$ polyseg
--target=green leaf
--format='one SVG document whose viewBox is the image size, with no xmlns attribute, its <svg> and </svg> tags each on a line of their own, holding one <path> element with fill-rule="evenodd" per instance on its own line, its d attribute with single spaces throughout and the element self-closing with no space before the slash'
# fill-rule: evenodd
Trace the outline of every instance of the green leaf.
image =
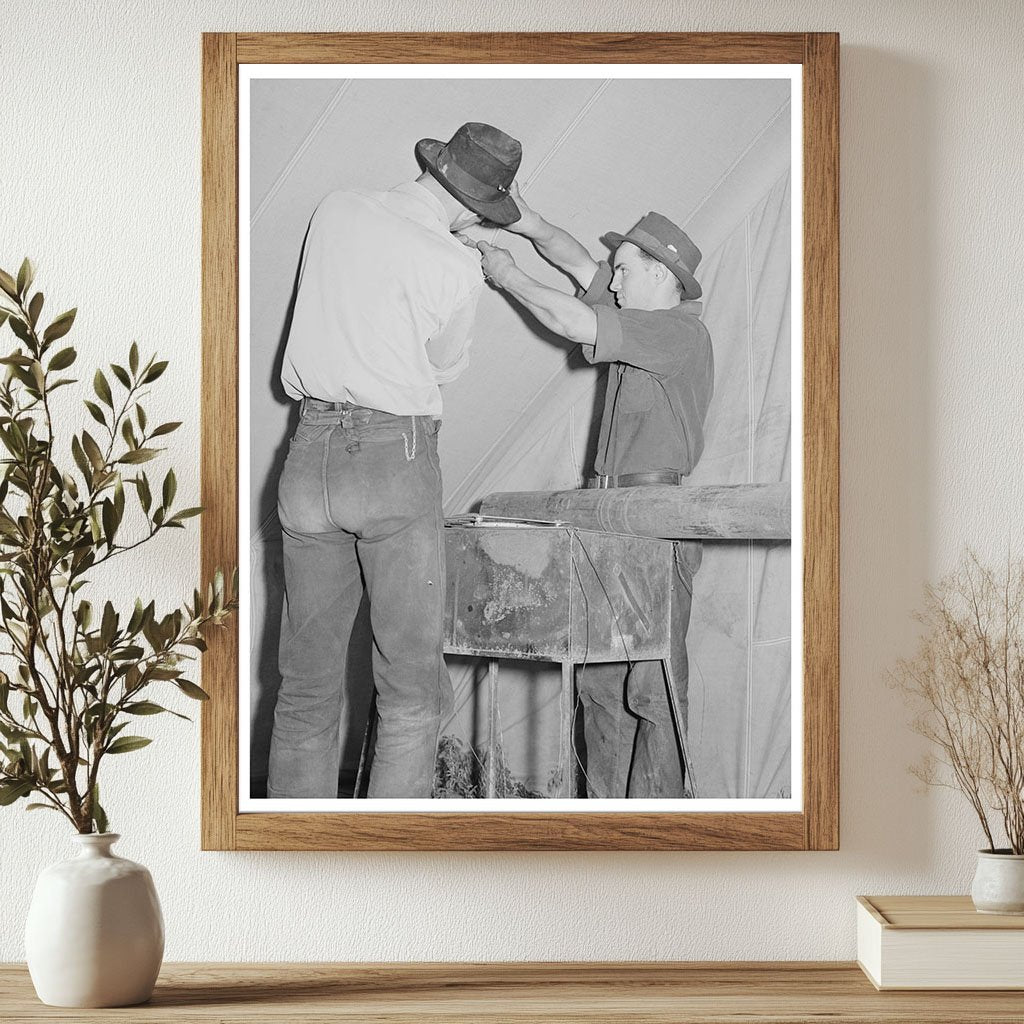
<svg viewBox="0 0 1024 1024">
<path fill-rule="evenodd" d="M 57 352 L 52 358 L 48 366 L 48 371 L 57 371 L 65 369 L 74 363 L 77 357 L 77 351 L 72 347 L 67 347 Z"/>
<path fill-rule="evenodd" d="M 131 379 L 127 371 L 121 366 L 117 364 L 110 364 L 111 371 L 121 384 L 127 389 L 131 389 Z"/>
<path fill-rule="evenodd" d="M 28 632 L 24 624 L 13 619 L 5 621 L 5 627 L 8 633 L 22 649 L 26 648 L 28 643 Z"/>
<path fill-rule="evenodd" d="M 158 449 L 144 448 L 140 448 L 127 452 L 117 460 L 119 463 L 130 464 L 137 464 L 149 461 L 159 454 Z"/>
<path fill-rule="evenodd" d="M 29 314 L 29 321 L 34 330 L 43 305 L 44 297 L 42 292 L 37 292 L 32 298 L 29 304 L 28 310 Z"/>
<path fill-rule="evenodd" d="M 26 344 L 30 344 L 32 339 L 31 333 L 27 325 L 22 319 L 15 315 L 11 315 L 8 322 L 12 330 L 19 339 Z"/>
<path fill-rule="evenodd" d="M 60 476 L 64 487 L 73 502 L 78 502 L 78 485 L 75 481 L 75 478 L 67 473 L 64 473 Z"/>
<path fill-rule="evenodd" d="M 123 736 L 116 739 L 111 745 L 106 748 L 105 753 L 110 754 L 118 754 L 125 753 L 140 749 L 148 745 L 153 741 L 149 738 L 138 736 Z"/>
<path fill-rule="evenodd" d="M 102 504 L 101 511 L 102 519 L 103 533 L 108 545 L 112 548 L 117 528 L 117 521 L 116 514 L 113 503 L 110 499 L 105 499 Z"/>
<path fill-rule="evenodd" d="M 89 400 L 83 400 L 86 407 L 92 417 L 105 428 L 107 425 L 104 412 L 97 404 Z"/>
<path fill-rule="evenodd" d="M 104 647 L 109 648 L 114 638 L 117 628 L 117 616 L 114 607 L 110 601 L 105 601 L 100 630 L 100 637 Z"/>
<path fill-rule="evenodd" d="M 73 308 L 58 316 L 46 329 L 43 334 L 43 341 L 48 344 L 64 336 L 70 331 L 75 319 L 77 312 L 77 308 Z"/>
<path fill-rule="evenodd" d="M 88 707 L 83 716 L 83 721 L 88 728 L 99 718 L 107 715 L 115 711 L 115 706 L 107 702 L 98 702 Z"/>
<path fill-rule="evenodd" d="M 141 628 L 144 619 L 145 609 L 141 600 L 137 598 L 134 607 L 133 611 L 126 629 L 128 636 L 135 636 Z"/>
<path fill-rule="evenodd" d="M 168 361 L 160 361 L 154 363 L 145 374 L 142 383 L 147 384 L 153 382 L 161 376 L 168 365 Z"/>
<path fill-rule="evenodd" d="M 168 520 L 167 525 L 175 524 L 179 524 L 184 520 L 200 515 L 203 511 L 203 507 L 189 507 L 174 514 L 172 518 Z"/>
<path fill-rule="evenodd" d="M 147 424 L 147 417 L 143 407 L 140 405 L 136 405 L 136 416 L 139 427 L 140 430 L 145 431 Z"/>
<path fill-rule="evenodd" d="M 177 681 L 181 674 L 181 669 L 173 667 L 150 667 L 146 673 L 148 678 L 152 680 Z"/>
<path fill-rule="evenodd" d="M 123 709 L 125 713 L 135 715 L 147 716 L 167 712 L 167 709 L 151 701 L 140 701 L 131 704 L 125 705 Z"/>
<path fill-rule="evenodd" d="M 115 480 L 114 489 L 114 506 L 118 525 L 123 517 L 125 505 L 125 499 L 123 481 L 119 475 Z"/>
<path fill-rule="evenodd" d="M 91 482 L 93 473 L 89 461 L 77 436 L 73 436 L 71 444 L 72 454 L 75 462 L 82 475 L 87 482 Z M 0 438 L 4 437 L 1 431 L 0 433 Z"/>
<path fill-rule="evenodd" d="M 29 734 L 17 726 L 6 724 L 0 721 L 0 735 L 3 735 L 9 743 L 15 743 L 19 742 Z"/>
<path fill-rule="evenodd" d="M 140 502 L 147 515 L 152 505 L 152 498 L 147 475 L 143 472 L 140 477 L 135 479 L 135 483 L 138 491 Z"/>
<path fill-rule="evenodd" d="M 152 433 L 151 437 L 154 438 L 166 435 L 177 429 L 182 425 L 181 421 L 174 422 L 170 422 L 159 425 Z"/>
<path fill-rule="evenodd" d="M 17 278 L 17 288 L 19 296 L 24 296 L 27 291 L 31 286 L 34 276 L 34 267 L 27 256 L 23 261 L 19 270 Z"/>
<path fill-rule="evenodd" d="M 169 507 L 173 502 L 176 492 L 177 483 L 173 468 L 170 468 L 167 473 L 164 480 L 162 490 L 162 503 L 165 507 Z"/>
<path fill-rule="evenodd" d="M 4 271 L 0 269 L 0 288 L 11 298 L 17 301 L 19 297 L 17 291 L 17 286 L 15 280 L 8 274 Z"/>
<path fill-rule="evenodd" d="M 35 802 L 28 804 L 25 808 L 26 811 L 31 811 L 43 809 L 60 812 L 58 808 L 51 804 Z"/>
<path fill-rule="evenodd" d="M 196 684 L 188 680 L 182 679 L 178 679 L 175 685 L 187 696 L 193 699 L 201 701 L 209 700 L 209 694 Z"/>
<path fill-rule="evenodd" d="M 109 384 L 106 377 L 100 369 L 97 369 L 94 378 L 93 384 L 95 392 L 101 400 L 113 410 L 114 404 L 112 395 Z"/>
<path fill-rule="evenodd" d="M 7 782 L 0 782 L 0 806 L 7 806 L 12 804 L 17 800 L 32 791 L 34 787 L 32 780 L 28 779 L 26 780 L 18 780 Z"/>
<path fill-rule="evenodd" d="M 133 340 L 129 354 L 129 365 L 133 375 L 137 373 L 139 364 L 139 352 L 137 344 Z"/>
<path fill-rule="evenodd" d="M 82 433 L 82 445 L 87 456 L 94 470 L 98 472 L 103 469 L 105 465 L 105 461 L 98 444 L 87 431 Z"/>
<path fill-rule="evenodd" d="M 19 458 L 22 449 L 19 447 L 17 439 L 13 431 L 0 428 L 0 440 L 14 458 Z"/>
<path fill-rule="evenodd" d="M 97 832 L 102 834 L 108 832 L 108 822 L 107 817 L 100 803 L 99 790 L 98 784 L 93 786 L 92 793 L 92 819 L 95 825 Z"/>
<path fill-rule="evenodd" d="M 111 655 L 111 660 L 116 662 L 125 661 L 138 661 L 143 658 L 145 652 L 142 648 L 136 645 L 129 645 L 115 650 Z"/>
<path fill-rule="evenodd" d="M 131 419 L 125 418 L 122 427 L 122 435 L 130 450 L 134 450 L 138 448 L 138 442 L 136 439 Z"/>
</svg>

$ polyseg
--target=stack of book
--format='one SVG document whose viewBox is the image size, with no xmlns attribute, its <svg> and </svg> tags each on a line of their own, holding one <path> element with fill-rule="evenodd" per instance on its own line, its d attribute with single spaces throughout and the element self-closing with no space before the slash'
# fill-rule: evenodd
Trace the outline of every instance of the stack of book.
<svg viewBox="0 0 1024 1024">
<path fill-rule="evenodd" d="M 978 914 L 969 896 L 862 896 L 858 898 L 858 962 L 877 989 L 1024 989 L 1024 916 Z"/>
</svg>

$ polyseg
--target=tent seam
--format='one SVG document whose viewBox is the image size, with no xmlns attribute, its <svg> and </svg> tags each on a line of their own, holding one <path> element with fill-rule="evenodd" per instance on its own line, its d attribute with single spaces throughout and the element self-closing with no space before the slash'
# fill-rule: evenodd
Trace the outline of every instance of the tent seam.
<svg viewBox="0 0 1024 1024">
<path fill-rule="evenodd" d="M 318 133 L 329 116 L 353 83 L 353 79 L 346 79 L 325 106 L 297 147 L 295 151 L 272 185 L 252 216 L 250 222 L 251 228 L 256 224 L 283 186 L 285 182 Z"/>
<path fill-rule="evenodd" d="M 788 97 L 769 120 L 752 138 L 714 184 L 706 191 L 697 204 L 689 213 L 685 219 L 684 224 L 689 222 L 696 216 L 749 153 L 763 136 L 771 129 L 783 114 L 790 106 L 790 100 Z"/>
<path fill-rule="evenodd" d="M 747 542 L 748 553 L 748 619 L 747 628 L 746 705 L 744 747 L 744 797 L 750 798 L 751 749 L 751 720 L 754 630 L 754 601 L 753 560 L 754 548 L 752 540 Z M 748 459 L 747 482 L 753 484 L 754 468 L 754 426 L 753 349 L 751 297 L 751 257 L 750 220 L 749 213 L 744 222 L 745 244 L 747 359 L 748 377 Z"/>
</svg>

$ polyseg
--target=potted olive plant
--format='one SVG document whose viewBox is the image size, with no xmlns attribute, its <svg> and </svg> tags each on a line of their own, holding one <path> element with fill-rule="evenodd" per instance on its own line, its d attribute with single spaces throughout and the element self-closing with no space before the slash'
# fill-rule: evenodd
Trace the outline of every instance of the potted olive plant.
<svg viewBox="0 0 1024 1024">
<path fill-rule="evenodd" d="M 163 947 L 162 919 L 147 869 L 112 855 L 108 815 L 101 802 L 101 769 L 108 759 L 139 750 L 153 741 L 137 727 L 162 714 L 186 717 L 165 704 L 168 690 L 202 701 L 208 696 L 188 675 L 204 647 L 203 630 L 224 623 L 235 605 L 236 581 L 228 588 L 221 573 L 180 608 L 162 612 L 141 596 L 126 610 L 94 593 L 91 577 L 115 561 L 126 569 L 132 552 L 166 530 L 182 529 L 201 509 L 177 506 L 174 470 L 150 477 L 163 438 L 181 426 L 176 422 L 152 423 L 142 403 L 168 363 L 142 356 L 133 342 L 124 361 L 94 372 L 83 407 L 91 422 L 88 428 L 71 429 L 65 409 L 56 417 L 54 393 L 80 383 L 74 372 L 78 353 L 65 340 L 74 323 L 76 310 L 65 311 L 43 326 L 43 293 L 33 289 L 33 265 L 26 259 L 15 276 L 0 270 L 0 323 L 13 331 L 13 348 L 0 359 L 0 665 L 0 804 L 52 811 L 68 819 L 83 847 L 78 858 L 48 868 L 41 874 L 27 922 L 26 949 L 32 978 L 43 1002 L 74 1006 L 127 1005 L 149 998 L 159 970 Z"/>
<path fill-rule="evenodd" d="M 1024 561 L 1008 559 L 1005 571 L 991 570 L 969 552 L 960 567 L 926 590 L 924 610 L 916 616 L 923 629 L 915 657 L 899 662 L 895 680 L 918 710 L 913 728 L 933 742 L 938 750 L 911 770 L 924 782 L 958 789 L 975 809 L 987 846 L 981 850 L 971 894 L 976 907 L 981 912 L 1024 914 Z"/>
</svg>

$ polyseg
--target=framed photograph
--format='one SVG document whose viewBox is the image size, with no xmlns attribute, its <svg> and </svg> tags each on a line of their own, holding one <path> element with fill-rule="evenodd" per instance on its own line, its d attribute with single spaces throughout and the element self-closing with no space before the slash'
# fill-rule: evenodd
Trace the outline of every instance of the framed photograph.
<svg viewBox="0 0 1024 1024">
<path fill-rule="evenodd" d="M 202 847 L 223 850 L 829 850 L 838 848 L 839 529 L 838 290 L 838 37 L 834 34 L 208 34 L 203 37 L 202 572 L 238 564 L 241 583 L 237 621 L 203 655 Z"/>
</svg>

